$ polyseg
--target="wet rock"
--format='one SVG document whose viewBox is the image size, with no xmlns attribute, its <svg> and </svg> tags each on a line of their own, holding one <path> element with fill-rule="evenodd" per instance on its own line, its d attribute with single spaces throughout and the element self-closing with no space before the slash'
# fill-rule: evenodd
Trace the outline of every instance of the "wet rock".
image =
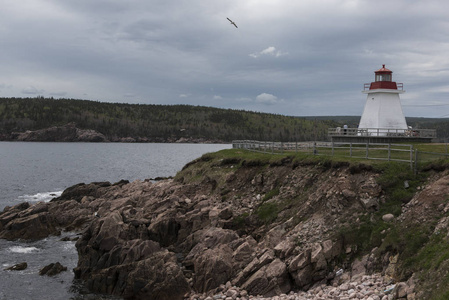
<svg viewBox="0 0 449 300">
<path fill-rule="evenodd" d="M 80 183 L 72 186 L 64 190 L 62 194 L 58 197 L 51 200 L 52 202 L 57 201 L 71 200 L 75 200 L 80 203 L 84 196 L 90 196 L 96 198 L 100 196 L 102 192 L 101 188 L 112 186 L 110 182 L 95 182 L 90 184 Z"/>
<path fill-rule="evenodd" d="M 40 270 L 39 275 L 54 276 L 64 271 L 67 271 L 67 267 L 62 266 L 59 262 L 55 262 L 57 263 L 52 263 L 46 266 Z"/>
<path fill-rule="evenodd" d="M 3 238 L 9 240 L 25 239 L 26 240 L 36 240 L 44 238 L 50 235 L 59 235 L 60 231 L 56 228 L 51 215 L 47 212 L 41 212 L 36 214 L 30 215 L 23 217 L 18 216 L 10 221 L 4 225 L 0 234 L 0 238 Z"/>
<path fill-rule="evenodd" d="M 98 252 L 93 251 L 90 241 L 89 235 L 85 235 L 77 243 L 78 250 L 83 254 L 75 270 L 75 278 L 86 280 L 89 288 L 96 292 L 114 294 L 122 296 L 126 299 L 182 299 L 183 295 L 190 291 L 190 287 L 179 266 L 175 254 L 161 248 L 158 243 L 151 241 L 133 240 L 125 242 L 120 242 L 112 246 L 110 250 L 103 248 L 101 257 L 98 257 Z M 101 241 L 97 246 L 100 247 Z"/>
<path fill-rule="evenodd" d="M 7 268 L 5 270 L 13 271 L 17 271 L 24 270 L 27 268 L 27 264 L 26 262 L 22 262 L 22 263 L 17 264 Z"/>
</svg>

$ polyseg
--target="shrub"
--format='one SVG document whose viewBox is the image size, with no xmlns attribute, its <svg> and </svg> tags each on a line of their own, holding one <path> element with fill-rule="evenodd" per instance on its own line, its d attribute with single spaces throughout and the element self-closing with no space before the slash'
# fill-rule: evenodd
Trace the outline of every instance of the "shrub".
<svg viewBox="0 0 449 300">
<path fill-rule="evenodd" d="M 258 207 L 256 211 L 256 214 L 261 221 L 265 223 L 270 223 L 274 221 L 277 217 L 277 215 L 279 211 L 277 204 L 273 202 L 265 202 Z"/>
<path fill-rule="evenodd" d="M 276 188 L 272 190 L 265 194 L 265 195 L 262 201 L 264 202 L 278 195 L 279 195 L 280 191 L 279 188 Z"/>
</svg>

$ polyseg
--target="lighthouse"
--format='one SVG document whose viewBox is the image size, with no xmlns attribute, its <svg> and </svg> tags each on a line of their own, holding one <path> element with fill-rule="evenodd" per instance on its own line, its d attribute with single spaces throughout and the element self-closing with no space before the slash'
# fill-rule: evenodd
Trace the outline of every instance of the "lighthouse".
<svg viewBox="0 0 449 300">
<path fill-rule="evenodd" d="M 368 144 L 375 143 L 416 142 L 431 142 L 436 136 L 436 130 L 419 128 L 413 129 L 407 125 L 402 109 L 399 94 L 404 93 L 403 84 L 392 81 L 392 71 L 382 65 L 382 68 L 374 72 L 375 76 L 374 82 L 364 84 L 364 88 L 363 93 L 367 94 L 366 102 L 364 108 L 359 124 L 358 128 L 350 128 L 345 125 L 343 128 L 339 127 L 328 129 L 328 135 L 331 139 L 333 143 L 364 143 Z"/>
<path fill-rule="evenodd" d="M 375 81 L 364 85 L 363 93 L 367 94 L 364 110 L 359 123 L 359 132 L 362 130 L 366 132 L 376 133 L 381 136 L 396 129 L 403 130 L 407 130 L 407 125 L 401 106 L 399 94 L 404 93 L 403 84 L 392 81 L 392 71 L 388 69 L 383 65 L 381 69 L 375 71 Z"/>
</svg>

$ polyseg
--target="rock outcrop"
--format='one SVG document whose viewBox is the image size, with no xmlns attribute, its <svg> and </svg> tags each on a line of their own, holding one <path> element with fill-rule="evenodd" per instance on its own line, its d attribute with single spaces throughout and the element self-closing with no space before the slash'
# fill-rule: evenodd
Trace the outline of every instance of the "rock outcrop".
<svg viewBox="0 0 449 300">
<path fill-rule="evenodd" d="M 94 130 L 86 129 L 78 129 L 74 123 L 70 123 L 64 126 L 56 126 L 48 128 L 33 131 L 29 131 L 18 133 L 11 133 L 11 140 L 24 141 L 54 142 L 105 142 L 109 140 L 102 134 Z"/>
<path fill-rule="evenodd" d="M 5 269 L 5 270 L 12 271 L 19 271 L 27 269 L 28 265 L 26 262 L 21 262 L 23 263 L 19 263 Z"/>
<path fill-rule="evenodd" d="M 346 225 L 357 226 L 362 216 L 369 216 L 385 201 L 382 189 L 376 182 L 377 173 L 371 170 L 354 171 L 346 165 L 330 168 L 315 164 L 296 165 L 287 160 L 267 167 L 260 162 L 244 163 L 238 169 L 239 160 L 220 160 L 213 165 L 214 171 L 201 169 L 203 159 L 188 165 L 175 178 L 153 182 L 149 180 L 129 182 L 124 181 L 113 184 L 102 182 L 75 185 L 50 202 L 33 205 L 23 204 L 6 208 L 0 215 L 0 237 L 7 239 L 34 239 L 57 234 L 62 230 L 79 230 L 83 234 L 76 244 L 79 257 L 78 265 L 74 270 L 76 278 L 84 280 L 89 289 L 96 292 L 119 295 L 127 299 L 197 299 L 192 295 L 200 295 L 204 298 L 219 294 L 232 299 L 253 296 L 263 297 L 286 296 L 300 290 L 316 295 L 346 293 L 348 298 L 353 298 L 364 291 L 350 284 L 377 270 L 388 274 L 387 267 L 395 253 L 383 252 L 381 258 L 375 251 L 359 260 L 353 260 L 357 252 L 357 241 L 352 242 L 343 238 L 339 231 Z M 365 277 L 378 288 L 370 290 L 373 299 L 381 299 L 386 294 L 382 289 L 394 281 L 393 275 L 379 283 L 378 277 Z M 415 201 L 410 201 L 406 208 L 410 211 Z M 446 193 L 446 187 L 441 185 L 440 195 Z M 401 284 L 397 293 L 403 293 L 404 288 Z"/>
<path fill-rule="evenodd" d="M 62 266 L 59 262 L 55 262 L 57 263 L 52 263 L 46 266 L 40 270 L 39 275 L 44 276 L 42 275 L 50 276 L 54 276 L 64 271 L 67 271 L 67 267 Z"/>
<path fill-rule="evenodd" d="M 77 128 L 75 122 L 60 126 L 54 126 L 47 128 L 36 130 L 28 130 L 24 132 L 20 132 L 0 133 L 0 141 L 22 141 L 45 142 L 108 142 L 131 143 L 191 143 L 214 144 L 222 144 L 228 142 L 218 139 L 210 139 L 190 137 L 177 138 L 168 136 L 169 137 L 151 137 L 129 136 L 121 137 L 113 135 L 114 136 L 107 136 L 95 130 L 89 129 L 83 129 Z"/>
</svg>

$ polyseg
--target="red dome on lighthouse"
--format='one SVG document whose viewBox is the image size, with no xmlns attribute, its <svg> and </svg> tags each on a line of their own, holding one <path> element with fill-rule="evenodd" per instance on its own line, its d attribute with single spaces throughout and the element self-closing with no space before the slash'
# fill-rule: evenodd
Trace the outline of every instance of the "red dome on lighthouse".
<svg viewBox="0 0 449 300">
<path fill-rule="evenodd" d="M 381 69 L 380 69 L 374 72 L 377 74 L 378 73 L 387 73 L 391 74 L 392 72 L 392 71 L 386 68 L 385 69 L 385 64 L 383 64 Z"/>
</svg>

